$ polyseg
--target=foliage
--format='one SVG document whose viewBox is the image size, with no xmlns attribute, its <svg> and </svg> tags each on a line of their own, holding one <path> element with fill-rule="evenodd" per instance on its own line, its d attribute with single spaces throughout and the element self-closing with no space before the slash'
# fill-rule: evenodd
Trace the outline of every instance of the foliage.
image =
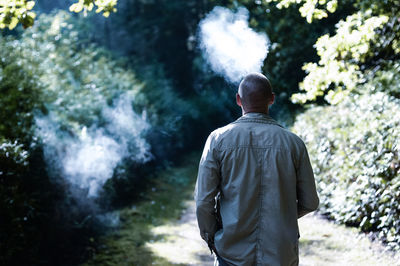
<svg viewBox="0 0 400 266">
<path fill-rule="evenodd" d="M 275 117 L 285 124 L 291 124 L 294 118 L 294 114 L 299 111 L 299 105 L 293 104 L 290 98 L 291 95 L 299 92 L 299 83 L 304 79 L 305 75 L 301 68 L 305 61 L 317 62 L 318 56 L 313 46 L 319 36 L 333 33 L 335 24 L 352 11 L 351 7 L 345 4 L 338 6 L 338 11 L 330 16 L 325 20 L 320 21 L 318 20 L 311 24 L 307 23 L 301 16 L 298 11 L 299 5 L 290 5 L 284 10 L 279 3 L 268 1 L 240 0 L 242 1 L 212 1 L 222 5 L 227 5 L 231 8 L 235 9 L 239 4 L 244 6 L 249 10 L 250 16 L 249 24 L 254 30 L 266 33 L 270 41 L 269 52 L 267 57 L 264 62 L 262 70 L 270 79 L 276 96 L 275 104 L 272 106 L 271 115 Z"/>
<path fill-rule="evenodd" d="M 26 28 L 32 25 L 36 16 L 35 12 L 31 11 L 35 4 L 35 1 L 21 0 L 2 0 L 0 3 L 0 29 L 4 29 L 6 27 L 12 29 L 16 27 L 18 23 L 22 24 L 24 28 Z"/>
<path fill-rule="evenodd" d="M 310 23 L 315 19 L 320 19 L 328 17 L 328 12 L 332 13 L 336 11 L 338 4 L 338 0 L 266 0 L 266 2 L 278 2 L 277 8 L 285 8 L 289 7 L 289 5 L 293 4 L 297 4 L 301 3 L 302 4 L 299 10 L 302 16 L 306 18 L 307 22 Z"/>
<path fill-rule="evenodd" d="M 7 28 L 11 30 L 15 28 L 19 22 L 25 28 L 31 27 L 34 23 L 34 20 L 36 16 L 36 13 L 32 11 L 32 10 L 35 5 L 35 1 L 29 0 L 0 0 L 0 29 Z M 71 5 L 69 11 L 78 13 L 83 11 L 86 15 L 87 11 L 91 11 L 95 7 L 97 6 L 96 13 L 102 12 L 103 16 L 108 17 L 111 12 L 116 12 L 116 8 L 117 0 L 78 0 L 78 2 Z"/>
<path fill-rule="evenodd" d="M 24 49 L 24 46 L 17 41 L 8 41 L 4 38 L 0 38 L 1 53 L 0 56 L 0 91 L 2 95 L 0 99 L 0 105 L 8 108 L 2 108 L 0 115 L 1 122 L 0 127 L 0 136 L 10 140 L 17 139 L 25 143 L 32 137 L 31 130 L 33 119 L 33 115 L 32 110 L 36 108 L 40 110 L 42 107 L 39 99 L 41 94 L 40 83 L 35 66 L 38 64 L 34 56 L 29 56 L 29 51 Z"/>
<path fill-rule="evenodd" d="M 400 110 L 400 101 L 382 92 L 376 91 L 376 87 L 388 85 L 378 78 L 365 85 L 362 94 L 346 98 L 336 106 L 313 107 L 298 117 L 294 127 L 295 131 L 304 139 L 307 144 L 316 176 L 319 193 L 321 200 L 320 211 L 340 222 L 361 227 L 365 231 L 378 231 L 377 235 L 391 246 L 400 249 L 400 193 L 400 161 L 399 157 L 400 147 L 400 120 L 398 114 Z M 391 75 L 399 78 L 398 69 L 392 69 Z M 398 92 L 400 88 L 398 83 L 394 84 Z M 388 73 L 379 76 L 383 77 Z"/>
<path fill-rule="evenodd" d="M 320 57 L 319 63 L 307 63 L 303 68 L 308 74 L 299 87 L 307 93 L 301 94 L 294 94 L 291 99 L 295 102 L 304 103 L 308 101 L 314 101 L 322 97 L 329 103 L 336 104 L 342 100 L 361 84 L 366 83 L 369 77 L 373 76 L 376 71 L 385 67 L 387 61 L 396 60 L 399 56 L 399 30 L 400 26 L 399 19 L 400 6 L 398 1 L 356 0 L 340 2 L 333 1 L 315 1 L 311 0 L 297 1 L 284 1 L 278 1 L 280 7 L 286 7 L 293 3 L 304 2 L 304 5 L 327 5 L 332 2 L 339 5 L 331 11 L 338 10 L 342 4 L 351 3 L 355 12 L 337 24 L 336 34 L 332 36 L 326 35 L 320 37 L 316 43 L 317 52 Z M 319 13 L 311 8 L 308 13 L 312 15 Z"/>
<path fill-rule="evenodd" d="M 69 184 L 63 181 L 59 172 L 45 161 L 42 141 L 36 137 L 35 118 L 50 114 L 60 125 L 59 129 L 65 136 L 77 136 L 84 126 L 98 125 L 102 123 L 99 115 L 102 107 L 112 104 L 112 99 L 126 92 L 132 95 L 133 99 L 140 89 L 144 86 L 126 66 L 123 62 L 115 61 L 109 53 L 90 44 L 84 33 L 85 25 L 81 20 L 72 19 L 65 11 L 57 14 L 40 16 L 34 26 L 17 38 L 10 36 L 0 38 L 0 76 L 1 106 L 5 106 L 0 113 L 0 203 L 1 214 L 0 253 L 0 264 L 11 265 L 35 265 L 44 264 L 71 265 L 83 259 L 86 255 L 82 253 L 87 244 L 87 236 L 93 234 L 91 226 L 95 221 L 90 217 L 98 211 L 90 200 L 80 203 L 68 193 Z M 124 177 L 136 182 L 133 163 L 128 161 L 126 168 L 131 168 L 132 172 Z"/>
<path fill-rule="evenodd" d="M 2 214 L 0 221 L 2 232 L 0 235 L 0 250 L 3 251 L 5 250 L 4 244 L 7 240 L 4 233 L 6 229 L 13 230 L 16 236 L 24 236 L 24 231 L 23 227 L 24 221 L 31 218 L 32 210 L 32 201 L 19 191 L 22 182 L 21 177 L 27 170 L 28 162 L 28 152 L 24 150 L 22 145 L 16 142 L 12 143 L 1 139 L 0 144 L 0 156 L 2 168 L 0 170 L 0 190 L 1 194 L 0 207 Z M 6 220 L 8 218 L 13 218 L 12 224 L 17 226 L 8 226 L 10 222 Z M 13 241 L 20 241 L 24 240 L 20 238 Z"/>
<path fill-rule="evenodd" d="M 117 3 L 117 0 L 78 0 L 78 2 L 71 5 L 69 10 L 78 13 L 82 11 L 82 9 L 85 15 L 87 12 L 92 10 L 95 5 L 97 8 L 95 12 L 98 13 L 103 12 L 103 17 L 107 17 L 109 16 L 111 12 L 116 12 L 117 10 L 115 7 Z"/>
<path fill-rule="evenodd" d="M 10 41 L 0 38 L 1 53 L 0 58 L 0 90 L 1 94 L 0 105 L 6 107 L 1 109 L 0 116 L 1 121 L 0 130 L 0 208 L 1 212 L 0 225 L 2 229 L 0 235 L 0 264 L 9 265 L 13 262 L 21 262 L 21 252 L 26 252 L 26 256 L 29 257 L 38 252 L 37 248 L 25 250 L 30 245 L 32 240 L 39 237 L 34 228 L 39 228 L 41 224 L 39 217 L 52 205 L 47 202 L 52 196 L 50 191 L 39 193 L 48 186 L 46 173 L 36 174 L 42 170 L 43 164 L 36 163 L 34 172 L 29 163 L 34 160 L 29 149 L 29 144 L 33 137 L 31 129 L 33 125 L 33 109 L 41 109 L 40 96 L 40 82 L 34 64 L 34 57 L 28 56 L 30 51 L 26 50 L 16 41 Z"/>
<path fill-rule="evenodd" d="M 146 242 L 152 242 L 156 240 L 160 240 L 160 236 L 154 236 L 151 231 L 155 227 L 175 220 L 179 218 L 186 207 L 185 201 L 192 199 L 195 179 L 192 177 L 196 175 L 199 154 L 195 153 L 190 153 L 184 160 L 179 162 L 177 166 L 169 167 L 160 171 L 153 171 L 152 176 L 139 194 L 139 200 L 133 204 L 114 211 L 119 214 L 120 222 L 118 229 L 108 234 L 93 240 L 98 243 L 92 257 L 82 265 L 121 265 L 121 261 L 125 262 L 129 265 L 171 265 L 173 264 L 153 253 L 146 244 Z"/>
<path fill-rule="evenodd" d="M 133 61 L 118 60 L 109 52 L 91 43 L 92 34 L 88 19 L 73 17 L 64 11 L 48 15 L 40 15 L 34 26 L 22 32 L 21 36 L 8 36 L 0 38 L 1 59 L 0 64 L 1 93 L 5 96 L 0 99 L 0 104 L 8 107 L 0 112 L 0 137 L 5 145 L 17 144 L 16 153 L 27 151 L 28 165 L 24 167 L 15 163 L 6 164 L 0 161 L 0 166 L 5 182 L 0 184 L 0 190 L 5 192 L 0 195 L 1 208 L 7 208 L 10 199 L 19 202 L 8 212 L 2 210 L 4 228 L 23 228 L 23 234 L 11 229 L 7 235 L 1 235 L 2 239 L 8 238 L 7 246 L 1 246 L 2 261 L 23 264 L 74 264 L 85 258 L 91 251 L 89 242 L 97 213 L 113 206 L 129 203 L 137 196 L 152 171 L 165 165 L 181 156 L 183 150 L 188 150 L 203 144 L 203 137 L 216 125 L 232 119 L 229 111 L 233 106 L 225 106 L 226 102 L 234 104 L 233 96 L 214 84 L 227 85 L 221 80 L 203 72 L 197 79 L 205 86 L 197 91 L 177 81 L 176 76 L 166 72 L 162 63 L 153 59 L 146 65 L 144 59 L 131 57 Z M 136 113 L 142 114 L 152 126 L 145 136 L 155 160 L 147 164 L 136 162 L 129 157 L 123 160 L 106 184 L 101 195 L 97 201 L 86 199 L 80 201 L 71 192 L 71 185 L 61 177 L 62 173 L 58 165 L 46 162 L 46 143 L 36 135 L 37 117 L 50 117 L 57 125 L 57 134 L 64 138 L 79 138 L 87 128 L 105 126 L 102 117 L 102 108 L 113 105 L 113 99 L 129 94 L 132 106 Z M 33 242 L 38 243 L 27 256 L 19 256 Z M 34 229 L 45 227 L 48 234 L 41 235 Z M 25 208 L 29 209 L 29 224 L 22 219 L 27 216 Z M 78 189 L 73 192 L 85 197 Z M 105 209 L 99 210 L 97 203 Z M 89 249 L 82 255 L 84 247 Z M 138 137 L 132 133 L 131 139 Z M 69 243 L 77 243 L 73 248 Z M 46 254 L 45 250 L 55 250 Z M 8 185 L 15 181 L 16 186 Z M 5 252 L 6 247 L 11 253 Z M 179 77 L 186 82 L 185 77 Z M 148 49 L 155 49 L 150 45 Z"/>
<path fill-rule="evenodd" d="M 102 106 L 111 106 L 113 99 L 127 93 L 131 96 L 132 108 L 152 125 L 145 136 L 155 160 L 145 165 L 126 158 L 117 168 L 106 184 L 98 203 L 107 208 L 110 202 L 115 206 L 129 203 L 137 196 L 153 170 L 168 164 L 189 150 L 200 146 L 210 130 L 238 117 L 240 109 L 235 106 L 234 95 L 236 89 L 211 73 L 196 46 L 196 34 L 198 21 L 217 4 L 235 8 L 239 2 L 250 10 L 250 26 L 259 31 L 266 31 L 271 40 L 271 51 L 265 63 L 264 72 L 271 76 L 280 103 L 288 104 L 289 95 L 298 91 L 297 83 L 305 77 L 300 67 L 304 62 L 317 61 L 318 55 L 322 58 L 308 74 L 312 81 L 303 83 L 302 88 L 316 88 L 320 96 L 332 91 L 348 90 L 350 82 L 345 84 L 338 77 L 347 82 L 347 76 L 354 77 L 351 95 L 365 94 L 358 85 L 367 82 L 363 88 L 378 97 L 382 91 L 398 98 L 399 65 L 396 60 L 399 49 L 396 29 L 397 17 L 390 15 L 392 11 L 377 3 L 363 6 L 361 1 L 345 1 L 335 6 L 336 12 L 327 18 L 309 25 L 297 12 L 298 5 L 289 6 L 284 10 L 276 7 L 277 3 L 247 0 L 237 1 L 138 1 L 134 0 L 116 1 L 92 1 L 80 0 L 71 7 L 71 11 L 86 13 L 94 8 L 106 15 L 117 7 L 120 15 L 105 19 L 99 16 L 90 15 L 85 19 L 62 12 L 39 16 L 34 26 L 16 37 L 0 37 L 0 88 L 2 95 L 0 105 L 8 107 L 1 110 L 0 119 L 1 159 L 15 151 L 11 161 L 0 161 L 2 172 L 7 174 L 0 177 L 0 200 L 1 208 L 8 208 L 10 199 L 18 203 L 6 212 L 4 228 L 16 228 L 8 235 L 2 235 L 0 240 L 8 238 L 7 247 L 12 253 L 4 253 L 12 261 L 31 243 L 39 243 L 37 249 L 31 249 L 25 261 L 39 265 L 38 258 L 44 263 L 74 264 L 93 251 L 88 229 L 96 211 L 92 212 L 90 204 L 84 206 L 62 191 L 68 191 L 68 184 L 54 182 L 59 176 L 47 171 L 41 143 L 35 136 L 34 117 L 52 114 L 63 134 L 70 137 L 80 136 L 85 128 L 105 125 L 101 117 Z M 324 75 L 332 62 L 342 67 L 338 75 Z M 389 240 L 394 223 L 389 219 L 381 225 L 389 231 L 381 234 Z M 329 37 L 337 21 L 355 10 L 361 10 L 339 23 L 336 35 Z M 310 115 L 315 126 L 319 125 L 315 113 L 311 110 L 298 121 L 299 125 Z M 327 14 L 328 1 L 309 2 Z M 367 230 L 375 230 L 378 226 L 368 217 L 363 226 Z M 51 236 L 41 236 L 36 229 L 45 227 Z M 326 36 L 318 41 L 316 54 L 311 45 L 322 35 Z M 276 110 L 282 120 L 284 107 L 278 106 Z M 80 244 L 76 249 L 68 245 L 78 239 Z M 114 51 L 114 55 L 97 44 L 103 45 Z M 82 246 L 87 248 L 84 255 L 75 253 L 82 251 Z M 46 254 L 45 249 L 54 250 L 53 255 Z M 124 60 L 116 59 L 115 54 L 123 55 Z M 316 136 L 320 131 L 308 128 Z M 351 99 L 343 97 L 350 106 Z M 332 118 L 335 112 L 326 111 Z M 29 217 L 29 223 L 25 223 L 24 217 Z M 154 218 L 147 215 L 146 222 Z M 326 212 L 330 212 L 329 206 L 327 202 Z M 332 110 L 327 107 L 318 110 Z M 324 121 L 330 122 L 327 115 Z"/>
<path fill-rule="evenodd" d="M 301 93 L 292 96 L 293 101 L 304 103 L 309 100 L 315 101 L 318 96 L 323 96 L 326 94 L 325 98 L 329 103 L 334 104 L 338 103 L 352 91 L 356 89 L 358 84 L 364 81 L 363 71 L 371 64 L 370 60 L 376 56 L 377 47 L 382 41 L 382 36 L 378 35 L 376 30 L 382 30 L 384 24 L 388 22 L 389 18 L 384 15 L 367 18 L 363 18 L 363 14 L 359 12 L 338 23 L 336 35 L 330 37 L 327 35 L 321 36 L 315 44 L 320 59 L 318 63 L 307 63 L 303 68 L 308 74 L 300 85 L 300 89 L 306 91 L 305 95 Z"/>
<path fill-rule="evenodd" d="M 376 231 L 378 236 L 395 249 L 400 248 L 400 216 L 398 187 L 400 186 L 399 163 L 399 120 L 397 115 L 400 111 L 399 92 L 399 66 L 397 62 L 399 55 L 399 19 L 400 7 L 398 1 L 355 0 L 346 2 L 353 6 L 354 12 L 336 25 L 336 33 L 332 35 L 322 35 L 315 44 L 320 60 L 316 63 L 308 63 L 302 68 L 308 73 L 299 88 L 306 93 L 293 94 L 292 100 L 301 103 L 312 101 L 321 103 L 321 99 L 331 106 L 312 106 L 303 114 L 297 117 L 294 128 L 307 142 L 315 170 L 321 198 L 321 211 L 340 222 L 361 227 L 365 231 Z M 277 1 L 280 7 L 287 7 L 294 3 L 303 3 L 300 11 L 310 23 L 313 18 L 325 18 L 328 13 L 319 8 L 327 10 L 329 2 L 335 4 L 333 11 L 340 8 L 343 2 L 303 0 Z"/>
<path fill-rule="evenodd" d="M 234 94 L 237 89 L 215 76 L 207 67 L 198 48 L 199 44 L 196 40 L 198 21 L 216 5 L 222 5 L 233 9 L 239 5 L 244 5 L 250 12 L 250 26 L 258 31 L 265 31 L 269 36 L 271 43 L 270 52 L 265 62 L 263 70 L 270 78 L 278 97 L 272 113 L 276 117 L 281 120 L 292 121 L 292 114 L 300 107 L 291 103 L 289 96 L 298 90 L 298 83 L 306 76 L 300 67 L 308 60 L 316 61 L 318 57 L 312 46 L 320 35 L 332 32 L 337 21 L 349 12 L 346 5 L 338 7 L 340 12 L 334 14 L 324 21 L 314 23 L 310 25 L 299 15 L 296 7 L 289 7 L 286 11 L 276 8 L 275 3 L 257 2 L 249 0 L 235 1 L 222 1 L 216 0 L 203 2 L 199 1 L 144 1 L 129 0 L 122 2 L 118 2 L 118 16 L 113 16 L 107 19 L 97 16 L 91 16 L 90 19 L 98 26 L 89 33 L 91 39 L 127 57 L 135 70 L 136 74 L 142 73 L 147 77 L 160 74 L 168 80 L 167 84 L 158 84 L 171 90 L 193 106 L 186 110 L 192 113 L 185 118 L 179 113 L 180 120 L 192 121 L 193 117 L 198 117 L 203 122 L 190 123 L 192 127 L 200 128 L 191 132 L 181 132 L 183 136 L 192 135 L 194 131 L 200 135 L 196 144 L 200 146 L 206 134 L 214 128 L 232 120 L 240 114 L 240 110 L 234 105 Z M 165 91 L 152 90 L 152 93 L 162 93 L 168 95 Z M 174 108 L 180 109 L 180 104 L 173 104 Z M 145 78 L 147 84 L 151 78 Z M 220 115 L 208 115 L 214 112 Z M 201 104 L 200 110 L 196 105 Z M 149 68 L 149 61 L 153 66 Z M 159 82 L 153 78 L 154 83 Z M 152 104 L 152 108 L 157 105 Z M 171 99 L 176 97 L 167 97 Z"/>
<path fill-rule="evenodd" d="M 60 12 L 52 16 L 41 15 L 38 25 L 25 32 L 20 40 L 16 41 L 24 52 L 25 57 L 31 55 L 32 63 L 26 67 L 36 69 L 42 88 L 40 102 L 46 105 L 46 111 L 54 113 L 72 128 L 78 130 L 77 126 L 82 124 L 88 126 L 96 122 L 101 107 L 104 102 L 109 102 L 123 92 L 129 90 L 133 97 L 141 87 L 140 82 L 136 80 L 134 73 L 130 71 L 126 71 L 121 63 L 114 61 L 109 53 L 90 44 L 89 40 L 84 35 L 84 31 L 80 27 L 84 28 L 84 22 L 80 20 L 74 22 L 69 14 L 64 12 Z"/>
<path fill-rule="evenodd" d="M 91 32 L 91 39 L 126 57 L 138 78 L 148 85 L 141 90 L 147 96 L 137 101 L 139 106 L 145 106 L 149 117 L 158 120 L 157 125 L 149 134 L 151 139 L 160 141 L 153 142 L 153 149 L 159 150 L 169 158 L 173 154 L 182 154 L 182 149 L 188 150 L 202 146 L 207 135 L 216 127 L 233 120 L 239 115 L 240 110 L 235 104 L 234 96 L 237 89 L 232 87 L 214 74 L 208 69 L 196 42 L 197 26 L 199 21 L 216 3 L 189 0 L 185 1 L 145 1 L 127 0 L 118 4 L 118 16 L 113 16 L 107 19 L 97 16 L 89 17 L 95 25 L 102 25 Z"/>
<path fill-rule="evenodd" d="M 0 226 L 2 229 L 0 232 L 0 264 L 5 265 L 22 265 L 33 264 L 37 265 L 56 255 L 56 250 L 67 246 L 58 240 L 77 237 L 75 233 L 67 230 L 59 230 L 59 227 L 65 226 L 64 217 L 60 217 L 54 207 L 54 205 L 63 194 L 49 182 L 45 172 L 45 167 L 40 152 L 34 152 L 26 150 L 23 145 L 16 141 L 12 142 L 2 139 L 0 141 L 0 208 L 1 212 L 0 221 Z M 76 247 L 80 247 L 80 239 L 76 242 Z M 54 261 L 66 259 L 60 257 Z"/>
<path fill-rule="evenodd" d="M 145 1 L 127 0 L 118 2 L 118 16 L 113 16 L 107 19 L 97 16 L 92 17 L 93 24 L 98 25 L 92 32 L 93 39 L 110 49 L 127 57 L 135 69 L 138 68 L 141 73 L 140 66 L 144 64 L 146 69 L 149 65 L 155 65 L 157 69 L 155 72 L 163 72 L 165 76 L 170 82 L 170 86 L 181 96 L 193 96 L 193 82 L 196 76 L 196 70 L 191 68 L 195 50 L 194 38 L 197 30 L 197 24 L 201 17 L 203 11 L 201 7 L 203 4 L 193 0 L 181 1 L 176 0 L 170 1 Z"/>
</svg>

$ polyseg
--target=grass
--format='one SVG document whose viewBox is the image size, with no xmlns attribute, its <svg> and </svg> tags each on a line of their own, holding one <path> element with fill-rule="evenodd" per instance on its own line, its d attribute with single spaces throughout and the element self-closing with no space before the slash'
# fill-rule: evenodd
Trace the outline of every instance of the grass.
<svg viewBox="0 0 400 266">
<path fill-rule="evenodd" d="M 152 233 L 156 236 L 162 236 L 162 240 L 156 240 L 146 244 L 156 255 L 163 258 L 175 265 L 199 265 L 203 266 L 210 265 L 214 265 L 214 259 L 211 255 L 205 242 L 200 237 L 199 231 L 195 214 L 195 204 L 193 200 L 188 201 L 186 210 L 181 218 L 177 221 L 173 221 L 153 228 Z"/>
<path fill-rule="evenodd" d="M 186 160 L 176 167 L 167 169 L 157 174 L 150 182 L 148 190 L 143 192 L 142 199 L 127 207 L 119 210 L 121 225 L 102 237 L 94 240 L 97 247 L 92 258 L 82 265 L 88 266 L 97 265 L 117 266 L 132 265 L 138 266 L 147 265 L 213 265 L 212 258 L 205 244 L 199 236 L 194 210 L 193 192 L 199 158 L 198 154 L 191 154 Z M 366 235 L 353 228 L 335 224 L 317 215 L 310 214 L 300 219 L 299 224 L 301 236 L 300 241 L 300 266 L 359 265 L 363 266 L 400 265 L 400 254 L 395 254 L 388 251 L 379 243 L 370 241 Z"/>
<path fill-rule="evenodd" d="M 317 215 L 310 214 L 299 220 L 300 233 L 301 235 L 299 247 L 300 251 L 300 266 L 325 265 L 346 265 L 369 266 L 400 265 L 400 254 L 396 254 L 392 252 L 385 250 L 384 246 L 377 242 L 373 242 L 364 234 L 359 232 L 358 228 L 350 228 L 343 225 L 337 225 Z"/>
<path fill-rule="evenodd" d="M 148 182 L 152 182 L 147 191 L 142 193 L 142 200 L 136 202 L 130 206 L 119 210 L 120 224 L 118 228 L 95 240 L 97 248 L 94 252 L 92 258 L 83 264 L 84 266 L 101 265 L 113 266 L 134 265 L 177 265 L 170 262 L 167 259 L 157 256 L 147 244 L 148 243 L 163 241 L 163 235 L 154 235 L 152 229 L 167 223 L 171 221 L 175 221 L 181 217 L 182 211 L 186 208 L 185 201 L 192 198 L 195 180 L 197 175 L 197 167 L 199 158 L 198 154 L 191 154 L 177 167 L 169 168 L 159 173 Z"/>
</svg>

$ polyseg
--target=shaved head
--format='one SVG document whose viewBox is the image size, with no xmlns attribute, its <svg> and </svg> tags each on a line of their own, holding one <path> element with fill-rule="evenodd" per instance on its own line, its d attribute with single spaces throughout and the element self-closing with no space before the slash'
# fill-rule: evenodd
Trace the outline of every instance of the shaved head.
<svg viewBox="0 0 400 266">
<path fill-rule="evenodd" d="M 274 101 L 274 96 L 271 85 L 268 79 L 263 75 L 259 73 L 251 73 L 245 77 L 242 81 L 239 86 L 238 93 L 239 99 L 237 99 L 238 103 L 242 108 L 244 112 L 265 112 L 266 109 L 268 113 L 268 106 Z"/>
</svg>

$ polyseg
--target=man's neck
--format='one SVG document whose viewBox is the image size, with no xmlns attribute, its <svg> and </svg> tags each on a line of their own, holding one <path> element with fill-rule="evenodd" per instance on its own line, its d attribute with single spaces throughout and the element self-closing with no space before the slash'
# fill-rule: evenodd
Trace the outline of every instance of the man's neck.
<svg viewBox="0 0 400 266">
<path fill-rule="evenodd" d="M 244 115 L 250 113 L 260 113 L 268 115 L 269 114 L 268 109 L 266 110 L 256 110 L 258 109 L 250 110 L 252 109 L 248 110 L 243 110 L 242 108 L 242 115 Z"/>
</svg>

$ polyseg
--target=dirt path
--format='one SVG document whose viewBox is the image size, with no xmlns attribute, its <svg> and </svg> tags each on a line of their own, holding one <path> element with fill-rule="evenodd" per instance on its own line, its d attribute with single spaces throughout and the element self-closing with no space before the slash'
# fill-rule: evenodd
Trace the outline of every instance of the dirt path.
<svg viewBox="0 0 400 266">
<path fill-rule="evenodd" d="M 187 207 L 183 213 L 179 221 L 172 223 L 156 227 L 151 230 L 153 234 L 161 238 L 161 240 L 149 243 L 147 245 L 155 254 L 156 256 L 164 258 L 170 262 L 175 264 L 194 265 L 205 265 L 203 266 L 213 265 L 214 261 L 206 244 L 200 237 L 195 214 L 195 205 L 194 201 L 187 201 L 186 203 Z"/>
<path fill-rule="evenodd" d="M 391 266 L 400 265 L 400 254 L 396 254 L 386 251 L 384 246 L 377 242 L 371 242 L 366 235 L 358 232 L 356 228 L 351 228 L 341 225 L 337 225 L 316 215 L 310 214 L 299 220 L 299 224 L 301 237 L 299 246 L 300 250 L 300 265 L 306 266 L 320 265 L 329 266 L 338 265 L 371 266 L 375 265 L 380 266 Z"/>
<path fill-rule="evenodd" d="M 119 210 L 121 224 L 116 228 L 98 239 L 93 239 L 97 244 L 91 259 L 81 265 L 83 266 L 139 266 L 158 265 L 162 266 L 183 265 L 200 265 L 204 266 L 213 265 L 213 259 L 205 243 L 200 237 L 195 216 L 193 198 L 194 182 L 197 171 L 198 154 L 193 154 L 180 166 L 166 169 L 159 173 L 151 184 L 151 188 L 143 192 L 143 199 Z M 300 233 L 300 266 L 307 266 L 319 265 L 328 266 L 336 265 L 375 266 L 400 266 L 400 253 L 396 254 L 385 251 L 383 246 L 378 243 L 373 243 L 363 234 L 359 233 L 356 229 L 334 224 L 316 215 L 311 214 L 299 219 Z"/>
<path fill-rule="evenodd" d="M 357 232 L 357 230 L 334 224 L 316 215 L 308 215 L 299 221 L 301 235 L 300 246 L 300 265 L 304 266 L 321 265 L 363 265 L 367 266 L 376 265 L 382 266 L 387 265 L 393 266 L 400 265 L 400 254 L 395 254 L 384 251 L 384 247 L 378 243 L 373 243 L 364 235 Z M 175 222 L 153 228 L 152 232 L 156 237 L 157 241 L 151 242 L 146 244 L 148 248 L 158 256 L 173 264 L 190 265 L 213 265 L 213 259 L 207 247 L 200 237 L 194 212 L 194 201 L 187 201 L 187 208 L 179 220 Z"/>
</svg>

